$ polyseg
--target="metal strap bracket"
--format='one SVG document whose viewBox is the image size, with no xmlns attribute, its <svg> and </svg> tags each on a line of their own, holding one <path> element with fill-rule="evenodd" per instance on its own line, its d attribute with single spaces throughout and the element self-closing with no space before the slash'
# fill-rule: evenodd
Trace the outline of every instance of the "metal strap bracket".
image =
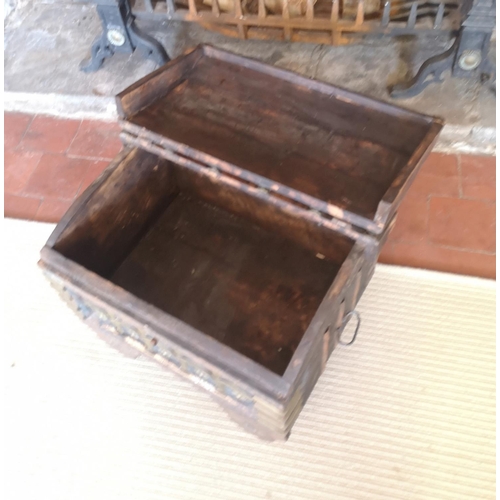
<svg viewBox="0 0 500 500">
<path fill-rule="evenodd" d="M 342 331 L 346 325 L 353 316 L 356 318 L 357 324 L 353 335 L 350 341 L 347 342 L 342 340 L 342 333 L 339 337 L 339 344 L 346 346 L 352 345 L 356 339 L 361 323 L 361 317 L 358 311 L 352 310 L 347 313 L 342 322 Z"/>
</svg>

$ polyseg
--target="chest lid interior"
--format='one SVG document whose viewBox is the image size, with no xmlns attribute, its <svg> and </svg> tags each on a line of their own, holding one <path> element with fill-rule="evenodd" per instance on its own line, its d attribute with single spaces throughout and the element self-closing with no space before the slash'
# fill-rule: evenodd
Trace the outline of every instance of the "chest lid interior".
<svg viewBox="0 0 500 500">
<path fill-rule="evenodd" d="M 340 220 L 370 233 L 379 234 L 383 232 L 444 124 L 439 119 L 413 112 L 205 45 L 174 60 L 136 83 L 118 95 L 117 102 L 126 141 L 171 159 L 179 158 L 200 169 L 211 169 L 244 185 L 264 190 L 269 194 L 314 211 L 324 217 Z"/>
</svg>

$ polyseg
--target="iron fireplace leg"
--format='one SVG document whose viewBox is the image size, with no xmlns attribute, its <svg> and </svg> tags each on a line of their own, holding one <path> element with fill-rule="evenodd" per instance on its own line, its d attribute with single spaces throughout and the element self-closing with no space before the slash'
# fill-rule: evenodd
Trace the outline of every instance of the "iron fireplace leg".
<svg viewBox="0 0 500 500">
<path fill-rule="evenodd" d="M 154 61 L 159 66 L 167 63 L 170 59 L 163 47 L 156 39 L 140 30 L 134 22 L 132 22 L 129 27 L 129 34 L 136 49 L 138 49 L 143 53 L 145 57 Z"/>
<path fill-rule="evenodd" d="M 441 76 L 444 71 L 450 69 L 453 77 L 466 78 L 474 78 L 478 81 L 490 80 L 494 88 L 496 80 L 496 71 L 495 66 L 488 58 L 491 37 L 495 26 L 495 13 L 496 9 L 495 0 L 474 0 L 473 4 L 465 18 L 455 41 L 451 47 L 441 54 L 432 57 L 423 63 L 416 75 L 407 82 L 395 85 L 388 90 L 392 98 L 404 98 L 416 96 L 431 83 L 442 82 Z"/>
<path fill-rule="evenodd" d="M 390 88 L 390 95 L 394 98 L 409 98 L 417 95 L 425 89 L 429 84 L 434 83 L 442 82 L 441 76 L 444 71 L 452 68 L 457 46 L 456 40 L 451 47 L 441 54 L 432 57 L 424 62 L 415 76 L 407 82 L 397 84 Z"/>
<path fill-rule="evenodd" d="M 101 68 L 106 58 L 111 57 L 114 53 L 119 52 L 131 54 L 137 49 L 147 58 L 152 59 L 158 66 L 167 63 L 170 59 L 162 45 L 152 37 L 142 32 L 135 24 L 135 18 L 132 13 L 129 0 L 98 0 L 97 9 L 103 28 L 103 33 L 95 42 L 92 47 L 90 60 L 82 62 L 80 69 L 85 72 L 94 72 Z"/>
</svg>

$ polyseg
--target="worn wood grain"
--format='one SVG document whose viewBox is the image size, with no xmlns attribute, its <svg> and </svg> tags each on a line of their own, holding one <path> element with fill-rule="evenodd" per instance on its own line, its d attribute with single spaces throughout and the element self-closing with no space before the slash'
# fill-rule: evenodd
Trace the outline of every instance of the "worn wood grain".
<svg viewBox="0 0 500 500">
<path fill-rule="evenodd" d="M 396 211 L 442 125 L 439 120 L 408 111 L 204 45 L 145 77 L 118 96 L 124 143 L 137 147 L 127 148 L 69 209 L 44 247 L 40 264 L 52 280 L 94 326 L 125 335 L 129 343 L 210 391 L 247 429 L 267 438 L 286 439 L 341 335 L 348 313 L 355 307 L 372 275 L 380 248 L 394 224 Z"/>
<path fill-rule="evenodd" d="M 253 197 L 261 199 L 294 217 L 306 219 L 320 227 L 324 227 L 336 233 L 340 233 L 353 240 L 366 239 L 372 241 L 374 236 L 368 232 L 372 230 L 378 233 L 385 231 L 386 227 L 379 228 L 374 222 L 369 222 L 367 231 L 360 231 L 355 223 L 361 224 L 364 219 L 315 199 L 277 183 L 247 172 L 218 160 L 215 161 L 216 167 L 206 163 L 206 155 L 202 155 L 193 150 L 185 154 L 171 150 L 166 144 L 169 140 L 157 137 L 155 143 L 142 137 L 137 126 L 127 123 L 126 127 L 127 131 L 120 134 L 125 143 L 151 152 L 199 175 L 214 180 L 222 187 L 236 187 Z M 189 158 L 192 153 L 195 159 Z M 128 132 L 133 129 L 133 133 Z M 326 212 L 322 211 L 324 207 Z"/>
<path fill-rule="evenodd" d="M 342 263 L 321 258 L 288 240 L 205 202 L 179 194 L 158 221 L 137 245 L 110 279 L 129 291 L 231 347 L 279 374 L 283 374 L 303 335 Z"/>
<path fill-rule="evenodd" d="M 293 213 L 270 202 L 268 197 L 264 194 L 257 196 L 237 185 L 231 185 L 218 182 L 217 178 L 200 175 L 194 171 L 171 164 L 175 172 L 175 178 L 179 188 L 193 194 L 201 199 L 228 211 L 294 242 L 313 253 L 323 255 L 329 259 L 340 263 L 348 256 L 355 239 L 345 236 L 340 232 L 320 224 L 316 220 L 304 217 L 299 210 Z"/>
<path fill-rule="evenodd" d="M 235 186 L 228 186 L 135 148 L 127 153 L 90 187 L 84 203 L 77 203 L 70 218 L 52 241 L 54 249 L 68 259 L 117 284 L 144 301 L 187 323 L 276 373 L 282 376 L 337 273 L 352 250 L 354 240 L 305 218 L 287 211 Z"/>
<path fill-rule="evenodd" d="M 166 167 L 168 162 L 142 150 L 134 150 L 110 173 L 106 173 L 106 181 L 100 184 L 62 232 L 54 246 L 55 250 L 102 276 L 108 276 L 142 236 L 147 227 L 163 210 L 169 203 L 176 188 L 175 184 L 171 179 L 171 170 Z"/>
<path fill-rule="evenodd" d="M 386 221 L 381 218 L 380 204 L 387 193 L 398 189 L 399 180 L 430 130 L 436 135 L 431 118 L 385 104 L 296 76 L 284 75 L 283 71 L 211 48 L 203 47 L 203 54 L 182 81 L 140 111 L 125 117 L 128 123 L 138 127 L 144 138 L 150 132 L 152 141 L 162 137 L 169 141 L 171 148 L 188 155 L 204 154 L 208 163 L 221 163 L 241 169 L 242 177 L 245 172 L 289 188 L 293 197 L 306 197 L 319 201 L 318 208 L 324 212 L 376 233 L 382 232 Z"/>
</svg>

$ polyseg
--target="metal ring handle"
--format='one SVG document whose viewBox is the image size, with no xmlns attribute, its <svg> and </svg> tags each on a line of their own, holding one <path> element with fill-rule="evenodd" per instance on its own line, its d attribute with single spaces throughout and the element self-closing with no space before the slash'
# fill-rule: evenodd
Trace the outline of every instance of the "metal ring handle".
<svg viewBox="0 0 500 500">
<path fill-rule="evenodd" d="M 352 338 L 349 342 L 346 342 L 342 341 L 341 336 L 342 338 L 342 333 L 340 334 L 338 342 L 342 345 L 347 346 L 352 345 L 356 339 L 361 323 L 361 318 L 359 313 L 355 310 L 351 310 L 344 318 L 343 321 L 343 328 L 344 328 L 350 319 L 354 316 L 356 317 L 357 323 L 354 334 Z"/>
</svg>

